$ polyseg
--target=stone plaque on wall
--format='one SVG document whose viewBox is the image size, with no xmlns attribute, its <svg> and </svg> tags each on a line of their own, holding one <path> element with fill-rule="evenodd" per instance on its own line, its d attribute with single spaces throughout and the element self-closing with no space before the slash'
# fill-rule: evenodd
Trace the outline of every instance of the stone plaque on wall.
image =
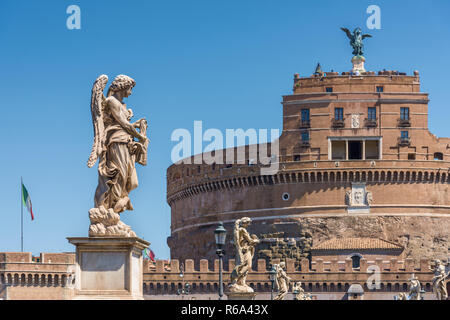
<svg viewBox="0 0 450 320">
<path fill-rule="evenodd" d="M 358 114 L 352 114 L 351 119 L 351 128 L 359 128 L 360 126 L 360 115 Z"/>
<path fill-rule="evenodd" d="M 366 189 L 366 183 L 352 183 L 352 189 L 346 192 L 346 204 L 348 205 L 348 209 L 347 209 L 349 213 L 370 213 L 370 206 L 373 202 L 372 193 Z"/>
</svg>

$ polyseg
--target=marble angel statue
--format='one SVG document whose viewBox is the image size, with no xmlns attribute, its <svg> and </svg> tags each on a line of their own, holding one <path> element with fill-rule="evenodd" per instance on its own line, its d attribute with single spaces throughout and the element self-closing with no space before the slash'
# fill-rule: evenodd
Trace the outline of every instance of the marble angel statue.
<svg viewBox="0 0 450 320">
<path fill-rule="evenodd" d="M 299 281 L 297 282 L 295 282 L 292 286 L 292 290 L 295 298 L 293 299 L 296 300 L 312 300 L 311 296 L 310 294 L 306 294 L 304 290 L 301 286 L 301 282 Z"/>
<path fill-rule="evenodd" d="M 422 289 L 420 282 L 418 278 L 413 275 L 415 274 L 413 274 L 410 280 L 410 288 L 409 293 L 399 293 L 399 295 L 395 296 L 394 297 L 395 300 L 421 300 L 422 298 L 421 287 Z"/>
<path fill-rule="evenodd" d="M 434 294 L 435 292 L 436 300 L 447 300 L 448 296 L 448 293 L 446 287 L 446 278 L 450 275 L 450 271 L 446 272 L 446 270 L 445 266 L 443 262 L 437 259 L 434 262 L 434 268 L 433 266 L 434 275 L 432 279 L 433 289 Z"/>
<path fill-rule="evenodd" d="M 291 278 L 287 276 L 285 269 L 285 262 L 281 262 L 281 263 L 277 265 L 276 263 L 275 268 L 276 272 L 277 270 L 276 278 L 276 282 L 278 289 L 278 293 L 274 300 L 284 300 L 285 297 L 287 293 L 292 279 Z"/>
<path fill-rule="evenodd" d="M 132 110 L 127 108 L 123 100 L 131 94 L 136 81 L 125 75 L 118 75 L 111 84 L 105 97 L 103 92 L 109 79 L 106 75 L 101 75 L 95 81 L 92 89 L 91 102 L 91 108 L 94 131 L 94 140 L 92 150 L 86 166 L 93 167 L 98 159 L 98 185 L 95 193 L 94 208 L 88 210 L 91 224 L 89 228 L 89 237 L 108 236 L 131 237 L 136 236 L 129 226 L 120 221 L 120 214 L 126 210 L 134 210 L 128 194 L 138 186 L 138 182 L 135 164 L 147 165 L 147 150 L 149 141 L 146 136 L 147 124 L 146 119 L 140 119 L 133 123 L 129 121 L 133 115 Z"/>
<path fill-rule="evenodd" d="M 233 233 L 235 248 L 236 246 L 236 266 L 231 274 L 231 283 L 228 287 L 230 292 L 248 293 L 253 292 L 252 288 L 246 284 L 246 280 L 248 273 L 252 267 L 252 261 L 255 251 L 255 246 L 260 242 L 256 235 L 250 235 L 247 230 L 247 228 L 251 222 L 251 218 L 246 217 L 236 220 Z"/>
</svg>

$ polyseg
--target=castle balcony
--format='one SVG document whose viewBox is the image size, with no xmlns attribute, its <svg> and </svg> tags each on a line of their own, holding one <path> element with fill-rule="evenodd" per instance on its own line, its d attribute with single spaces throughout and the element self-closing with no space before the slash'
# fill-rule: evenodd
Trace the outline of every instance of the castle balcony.
<svg viewBox="0 0 450 320">
<path fill-rule="evenodd" d="M 311 127 L 310 122 L 310 120 L 302 120 L 299 127 L 300 129 L 309 128 Z"/>
<path fill-rule="evenodd" d="M 398 140 L 398 145 L 401 146 L 409 146 L 411 142 L 411 141 L 410 137 L 399 137 Z"/>
<path fill-rule="evenodd" d="M 332 122 L 332 127 L 337 129 L 338 128 L 344 128 L 345 126 L 345 119 L 333 119 Z"/>
<path fill-rule="evenodd" d="M 408 119 L 398 119 L 398 127 L 411 127 L 411 121 Z"/>
<path fill-rule="evenodd" d="M 310 140 L 302 140 L 301 143 L 300 142 L 301 147 L 310 147 Z"/>
<path fill-rule="evenodd" d="M 370 119 L 366 118 L 365 121 L 365 127 L 372 128 L 378 127 L 377 126 L 378 119 L 377 118 L 373 119 Z"/>
</svg>

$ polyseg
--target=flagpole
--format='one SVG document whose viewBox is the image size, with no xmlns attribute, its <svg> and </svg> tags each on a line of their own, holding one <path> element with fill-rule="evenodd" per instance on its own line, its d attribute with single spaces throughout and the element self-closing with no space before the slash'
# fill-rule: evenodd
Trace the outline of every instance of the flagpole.
<svg viewBox="0 0 450 320">
<path fill-rule="evenodd" d="M 21 176 L 21 183 L 20 187 L 21 191 L 21 197 L 20 201 L 21 207 L 21 252 L 23 252 L 23 181 Z"/>
</svg>

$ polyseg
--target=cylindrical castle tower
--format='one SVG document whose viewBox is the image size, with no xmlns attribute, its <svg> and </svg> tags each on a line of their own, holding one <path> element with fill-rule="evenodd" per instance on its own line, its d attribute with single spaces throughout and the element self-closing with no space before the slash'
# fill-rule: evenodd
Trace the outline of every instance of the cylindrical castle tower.
<svg viewBox="0 0 450 320">
<path fill-rule="evenodd" d="M 403 244 L 406 256 L 417 259 L 424 258 L 447 257 L 450 234 L 450 197 L 449 193 L 450 173 L 450 138 L 438 138 L 428 131 L 428 94 L 420 92 L 420 79 L 417 71 L 411 76 L 394 71 L 366 72 L 359 74 L 318 71 L 310 77 L 295 75 L 293 93 L 283 97 L 283 132 L 279 139 L 279 150 L 272 150 L 272 155 L 278 154 L 279 169 L 275 174 L 263 175 L 258 164 L 254 165 L 251 158 L 240 164 L 173 164 L 167 171 L 167 200 L 171 208 L 171 235 L 168 239 L 172 259 L 215 259 L 214 230 L 222 220 L 228 231 L 228 258 L 233 258 L 232 231 L 234 220 L 246 216 L 253 219 L 248 231 L 262 238 L 283 238 L 298 253 L 294 257 L 308 257 L 311 245 L 329 239 L 343 237 L 381 238 Z M 259 257 L 269 254 L 262 248 L 257 248 Z M 271 258 L 284 258 L 282 249 Z M 248 145 L 245 149 L 248 158 Z"/>
</svg>

